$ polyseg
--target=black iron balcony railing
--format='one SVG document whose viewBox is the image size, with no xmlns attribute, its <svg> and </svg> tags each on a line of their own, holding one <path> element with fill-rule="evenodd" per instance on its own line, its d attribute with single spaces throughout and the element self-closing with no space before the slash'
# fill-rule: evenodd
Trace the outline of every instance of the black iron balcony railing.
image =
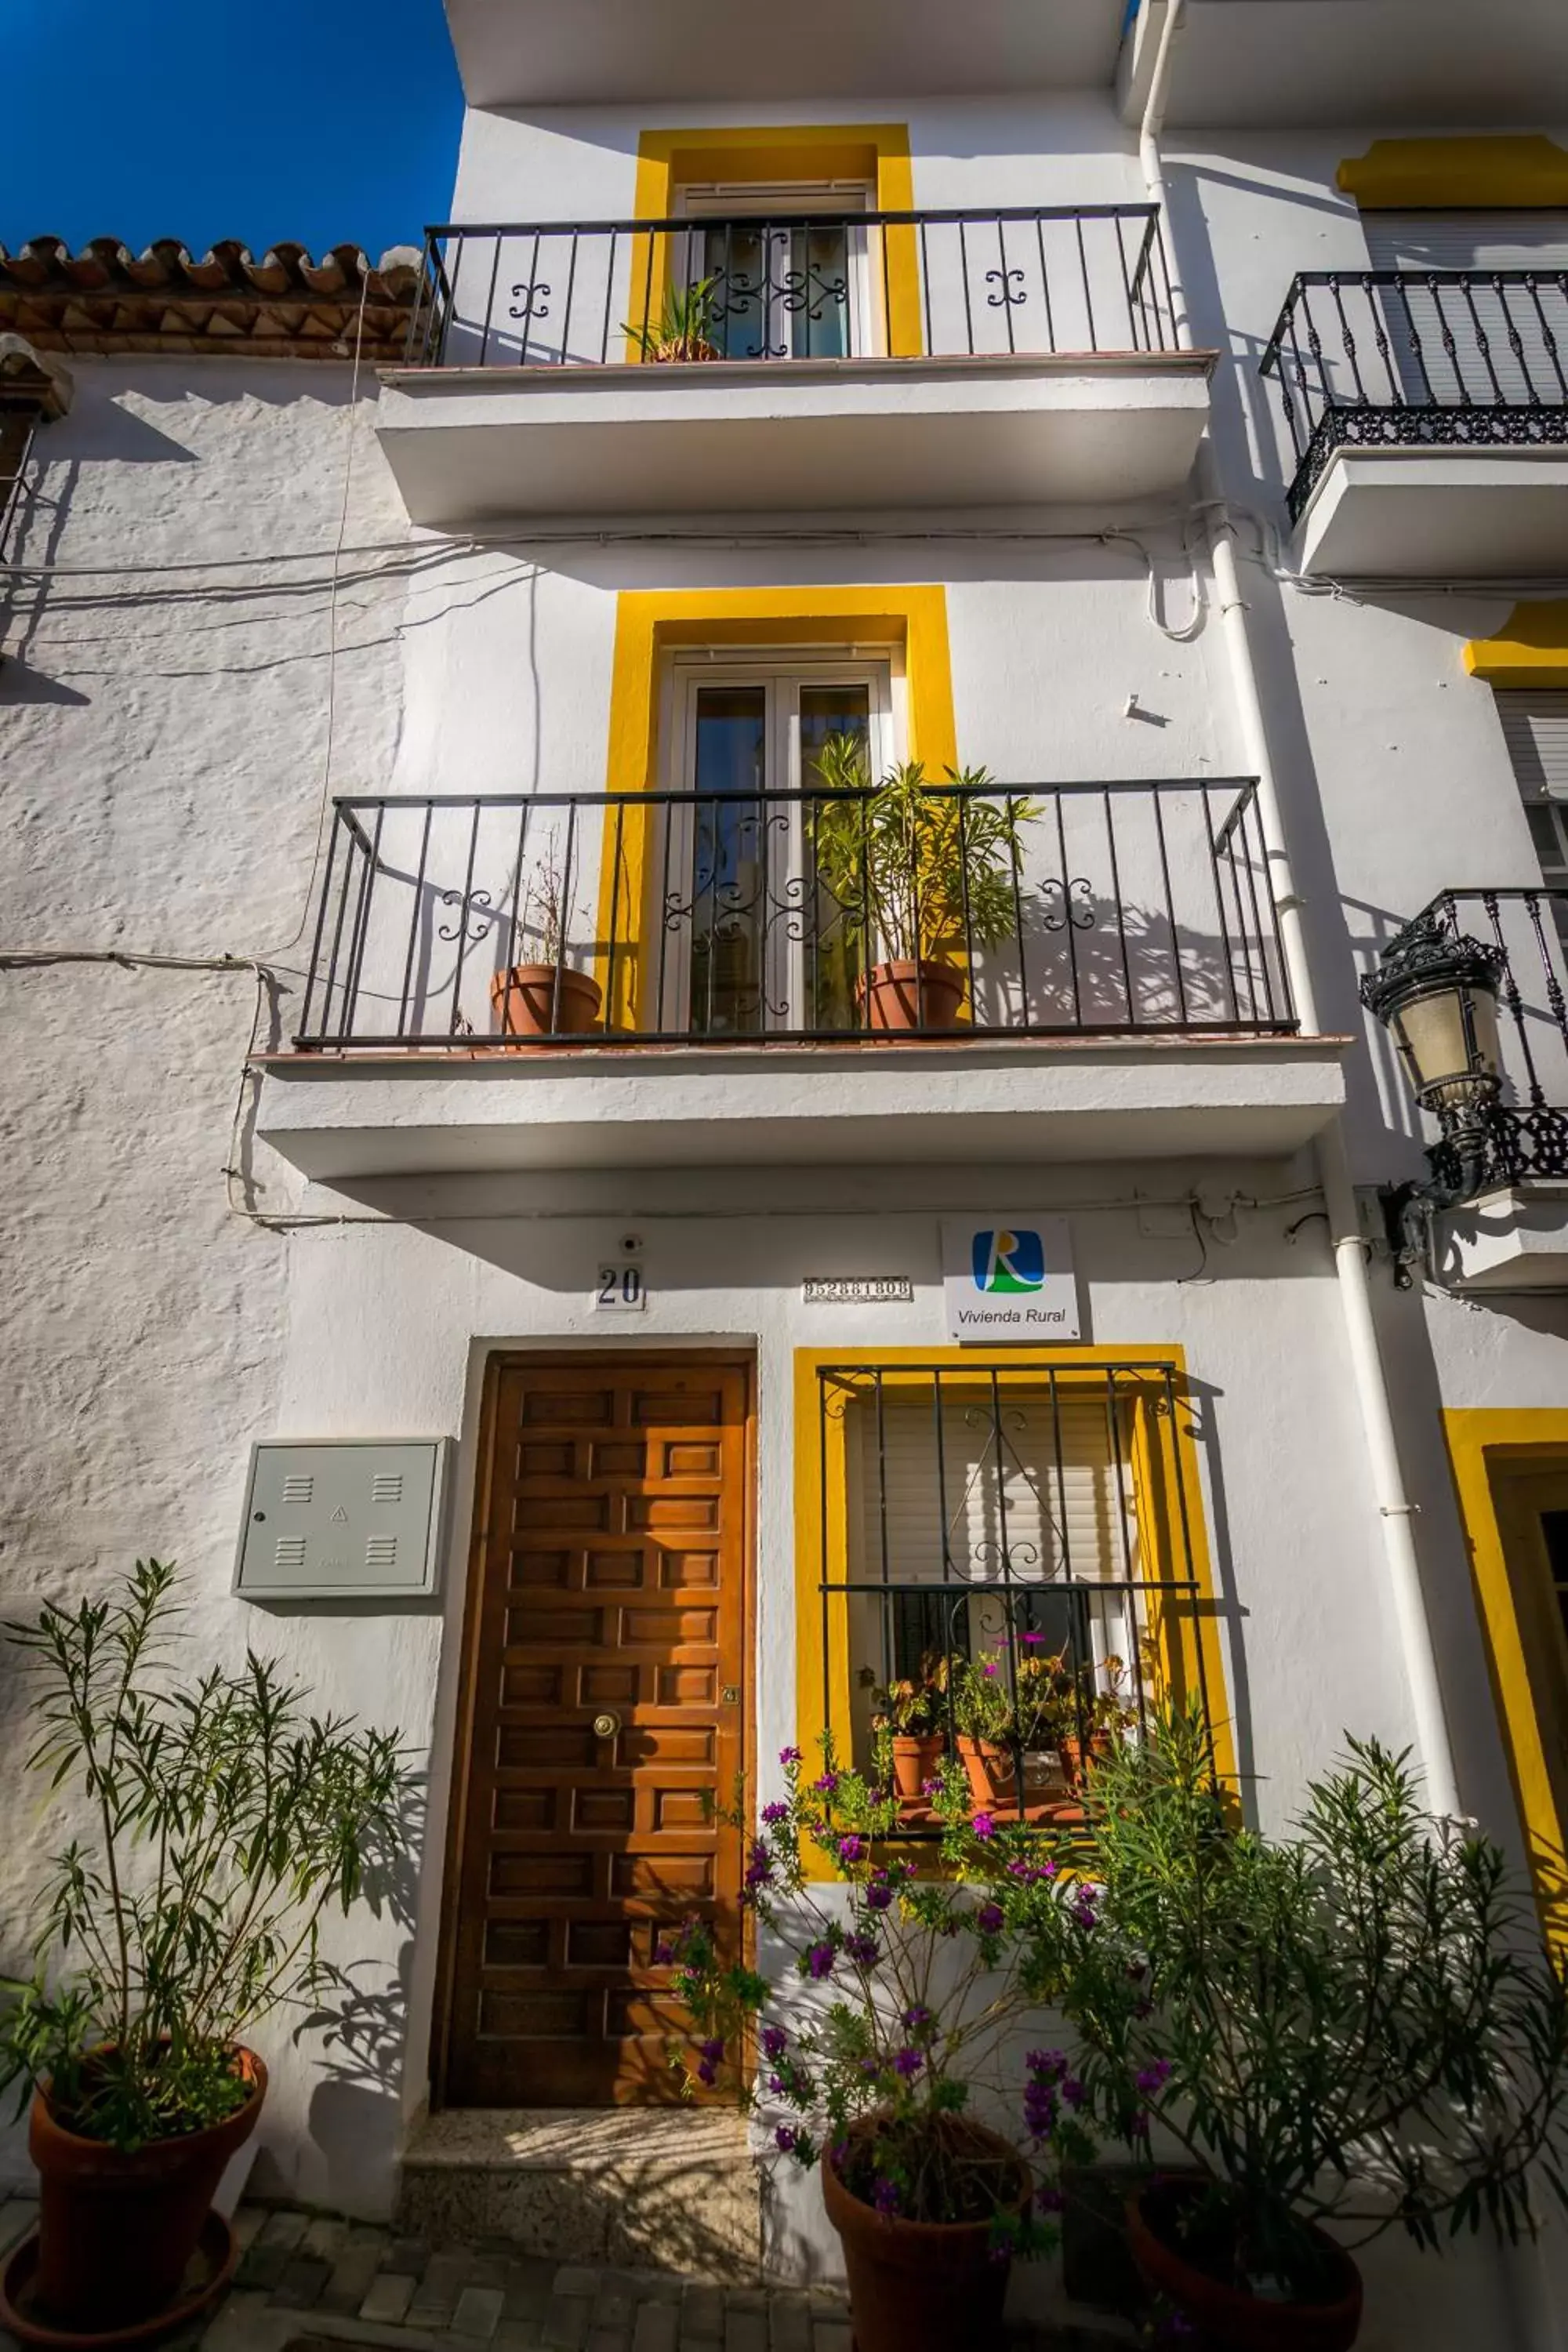
<svg viewBox="0 0 1568 2352">
<path fill-rule="evenodd" d="M 1177 341 L 1157 208 L 1146 204 L 937 211 L 790 212 L 642 220 L 441 226 L 429 229 L 406 354 L 420 366 L 597 366 L 626 362 L 773 361 L 1173 351 Z"/>
<path fill-rule="evenodd" d="M 1401 940 L 1422 926 L 1434 923 L 1440 936 L 1478 938 L 1497 947 L 1504 960 L 1497 994 L 1501 1089 L 1498 1099 L 1484 1111 L 1487 1133 L 1478 1184 L 1470 1169 L 1471 1189 L 1479 1192 L 1532 1178 L 1568 1179 L 1568 887 L 1459 888 L 1438 894 L 1384 952 L 1397 953 Z M 1459 1158 L 1446 1138 L 1428 1151 L 1436 1182 L 1457 1185 Z"/>
<path fill-rule="evenodd" d="M 1294 1030 L 1253 782 L 1209 781 L 928 788 L 910 824 L 917 846 L 912 875 L 890 865 L 873 793 L 849 790 L 340 800 L 335 803 L 296 1044 L 299 1047 L 454 1049 L 857 1040 L 897 1030 L 939 1035 L 1277 1032 Z"/>
<path fill-rule="evenodd" d="M 1479 271 L 1308 272 L 1296 277 L 1260 364 L 1262 374 L 1277 378 L 1297 467 L 1287 498 L 1291 518 L 1298 520 L 1332 452 L 1341 446 L 1434 447 L 1568 444 L 1568 271 L 1510 269 Z"/>
</svg>

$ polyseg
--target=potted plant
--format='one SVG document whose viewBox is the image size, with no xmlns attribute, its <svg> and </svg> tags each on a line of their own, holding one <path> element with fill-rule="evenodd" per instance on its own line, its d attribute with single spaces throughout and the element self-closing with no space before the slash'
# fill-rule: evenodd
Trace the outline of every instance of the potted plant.
<svg viewBox="0 0 1568 2352">
<path fill-rule="evenodd" d="M 1049 2181 L 1037 2190 L 1026 2149 L 974 2113 L 984 2090 L 1003 2087 L 1012 2036 L 1033 2000 L 992 1886 L 1021 1887 L 1021 1846 L 984 1814 L 971 1822 L 961 1774 L 948 1766 L 938 1788 L 943 1875 L 923 1883 L 896 1844 L 904 1824 L 898 1796 L 837 1765 L 831 1739 L 824 1739 L 821 1773 L 806 1773 L 797 1748 L 782 1751 L 784 1795 L 763 1808 L 743 1897 L 795 1960 L 780 1987 L 719 1958 L 710 1924 L 691 1919 L 655 1957 L 674 1966 L 673 1994 L 686 2013 L 689 2037 L 671 2046 L 673 2063 L 708 2086 L 733 2071 L 743 2105 L 766 2107 L 778 2160 L 820 2173 L 826 2214 L 842 2241 L 857 2352 L 991 2352 L 1001 2344 L 1003 2306 L 1012 2258 L 1054 2245 L 1055 2227 L 1037 2217 L 1060 2202 Z M 825 1858 L 842 1885 L 825 1888 L 813 1871 Z M 1006 2085 L 998 2116 L 1016 2111 L 1016 2091 Z"/>
<path fill-rule="evenodd" d="M 1151 2175 L 1128 2209 L 1129 2242 L 1146 2279 L 1207 2342 L 1242 2352 L 1347 2352 L 1360 2327 L 1361 2284 L 1352 2248 L 1396 2226 L 1433 2251 L 1489 2220 L 1510 2241 L 1533 2228 L 1532 2187 L 1566 2204 L 1564 2095 L 1568 2088 L 1568 1990 L 1498 1849 L 1468 1829 L 1425 1814 L 1408 1765 L 1373 1742 L 1351 1741 L 1344 1764 L 1313 1788 L 1295 1834 L 1276 1841 L 1232 1826 L 1198 1721 L 1176 1717 L 1139 1742 L 1113 1744 L 1089 1781 L 1086 1903 L 1033 1902 L 1037 1987 L 1062 2002 L 1078 2039 L 1076 2132 L 1087 2124 L 1149 2158 L 1155 2136 L 1200 2168 L 1198 2179 Z"/>
<path fill-rule="evenodd" d="M 1056 1743 L 1066 1787 L 1076 1793 L 1082 1787 L 1087 1761 L 1100 1761 L 1139 1724 L 1138 1713 L 1126 1696 L 1127 1668 L 1121 1657 L 1109 1654 L 1097 1670 L 1092 1664 L 1081 1667 L 1076 1676 L 1066 1676 L 1055 1708 Z"/>
<path fill-rule="evenodd" d="M 1018 1719 L 1005 1651 L 999 1647 L 959 1663 L 953 1677 L 953 1717 L 958 1731 L 957 1748 L 975 1805 L 988 1809 L 1013 1803 L 1017 1787 Z"/>
<path fill-rule="evenodd" d="M 907 1801 L 919 1800 L 940 1766 L 945 1748 L 943 1717 L 944 1663 L 926 1659 L 917 1678 L 901 1678 L 877 1687 L 868 1669 L 867 1679 L 872 1683 L 872 1732 L 879 1738 L 887 1738 L 894 1782 L 899 1797 Z"/>
<path fill-rule="evenodd" d="M 710 276 L 683 287 L 674 283 L 666 284 L 658 321 L 623 322 L 623 331 L 637 345 L 644 362 L 659 363 L 715 362 L 721 356 L 712 339 L 715 277 Z"/>
<path fill-rule="evenodd" d="M 395 1736 L 308 1713 L 307 1695 L 252 1654 L 237 1674 L 215 1667 L 184 1683 L 169 1671 L 178 1611 L 172 1568 L 139 1561 L 120 1601 L 44 1605 L 35 1622 L 7 1628 L 36 1677 L 34 1769 L 80 1791 L 81 1829 L 52 1861 L 38 1900 L 34 1973 L 0 1984 L 0 2083 L 31 2095 L 29 2148 L 40 2179 L 39 2234 L 7 2266 L 5 2311 L 26 2271 L 28 2318 L 89 2338 L 200 2306 L 222 2287 L 234 2255 L 224 2224 L 205 2294 L 176 2303 L 226 2164 L 255 2130 L 268 2087 L 265 2064 L 240 2039 L 279 2006 L 322 1985 L 318 1928 L 329 1905 L 347 1912 L 365 1886 L 367 1867 L 388 1857 L 409 1783 Z"/>
<path fill-rule="evenodd" d="M 566 921 L 564 881 L 550 852 L 538 859 L 524 888 L 513 929 L 519 942 L 526 940 L 531 928 L 538 934 L 542 960 L 514 963 L 493 975 L 489 989 L 491 1003 L 501 1035 L 529 1039 L 590 1033 L 598 1029 L 602 993 L 596 980 L 572 969 L 564 961 Z"/>
<path fill-rule="evenodd" d="M 841 908 L 867 962 L 856 984 L 868 1027 L 878 1034 L 950 1030 L 956 1025 L 969 973 L 962 961 L 976 947 L 996 945 L 1016 927 L 1022 828 L 1038 814 L 1038 803 L 1008 793 L 979 797 L 992 783 L 986 770 L 948 771 L 945 788 L 930 783 L 921 762 L 901 762 L 872 787 L 861 738 L 842 732 L 826 738 L 814 763 L 827 797 L 809 803 L 809 835 L 817 880 Z"/>
</svg>

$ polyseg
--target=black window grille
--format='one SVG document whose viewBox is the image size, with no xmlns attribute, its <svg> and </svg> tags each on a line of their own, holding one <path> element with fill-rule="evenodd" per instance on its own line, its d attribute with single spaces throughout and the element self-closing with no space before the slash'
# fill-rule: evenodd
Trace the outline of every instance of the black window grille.
<svg viewBox="0 0 1568 2352">
<path fill-rule="evenodd" d="M 937 1833 L 925 1783 L 948 1758 L 963 1763 L 976 1805 L 1027 1821 L 1070 1820 L 1080 1811 L 1085 1774 L 1110 1740 L 1144 1738 L 1158 1709 L 1196 1703 L 1210 1724 L 1212 1666 L 1204 1654 L 1207 1601 L 1195 1557 L 1201 1508 L 1189 1461 L 1190 1406 L 1177 1363 L 1090 1359 L 1044 1366 L 1003 1359 L 944 1363 L 826 1363 L 817 1369 L 822 1713 L 841 1759 L 869 1769 L 902 1711 L 910 1720 L 892 1759 L 910 1834 Z"/>
</svg>

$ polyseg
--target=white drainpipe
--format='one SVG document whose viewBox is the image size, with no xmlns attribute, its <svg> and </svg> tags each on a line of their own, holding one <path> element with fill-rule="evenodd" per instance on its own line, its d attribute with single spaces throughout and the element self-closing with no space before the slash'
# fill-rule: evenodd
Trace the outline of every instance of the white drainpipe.
<svg viewBox="0 0 1568 2352">
<path fill-rule="evenodd" d="M 1388 1386 L 1373 1319 L 1367 1261 L 1342 1123 L 1337 1117 L 1318 1139 L 1316 1149 L 1357 1398 L 1369 1454 L 1385 1559 L 1430 1808 L 1436 1815 L 1458 1815 L 1460 1802 L 1412 1524 L 1413 1512 L 1400 1463 Z M 1258 803 L 1293 1003 L 1304 1034 L 1321 1031 L 1272 758 L 1235 552 L 1235 539 L 1211 435 L 1205 438 L 1199 462 L 1212 568 L 1223 634 L 1227 646 L 1248 767 L 1258 777 Z M 1140 159 L 1150 198 L 1160 205 L 1178 348 L 1191 348 L 1191 332 L 1175 252 L 1160 140 L 1173 47 L 1181 26 L 1184 0 L 1169 0 L 1140 133 Z"/>
</svg>

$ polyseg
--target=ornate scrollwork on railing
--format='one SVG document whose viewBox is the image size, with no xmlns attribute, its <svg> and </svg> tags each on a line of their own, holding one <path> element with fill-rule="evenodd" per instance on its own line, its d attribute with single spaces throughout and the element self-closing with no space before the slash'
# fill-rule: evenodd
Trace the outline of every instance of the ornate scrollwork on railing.
<svg viewBox="0 0 1568 2352">
<path fill-rule="evenodd" d="M 1068 929 L 1086 930 L 1096 928 L 1098 919 L 1094 886 L 1087 877 L 1073 877 L 1064 880 L 1052 877 L 1040 886 L 1039 896 L 1044 908 L 1043 927 L 1047 932 L 1058 933 Z"/>
<path fill-rule="evenodd" d="M 985 283 L 998 287 L 998 290 L 987 296 L 987 307 L 1018 306 L 1027 301 L 1027 295 L 1024 289 L 1025 273 L 1021 268 L 989 268 L 984 274 Z M 1015 280 L 1018 290 L 1013 290 Z"/>
<path fill-rule="evenodd" d="M 488 938 L 492 929 L 503 919 L 501 909 L 493 903 L 491 892 L 479 888 L 467 893 L 452 888 L 438 894 L 441 906 L 463 910 L 455 923 L 437 925 L 437 935 L 441 940 L 455 941 L 464 936 L 466 927 L 471 919 L 477 928 L 466 930 L 468 943 L 479 943 Z"/>
<path fill-rule="evenodd" d="M 514 300 L 509 307 L 509 316 L 515 320 L 533 320 L 545 319 L 550 315 L 547 298 L 551 296 L 552 289 L 549 282 L 515 283 L 510 289 Z"/>
</svg>

